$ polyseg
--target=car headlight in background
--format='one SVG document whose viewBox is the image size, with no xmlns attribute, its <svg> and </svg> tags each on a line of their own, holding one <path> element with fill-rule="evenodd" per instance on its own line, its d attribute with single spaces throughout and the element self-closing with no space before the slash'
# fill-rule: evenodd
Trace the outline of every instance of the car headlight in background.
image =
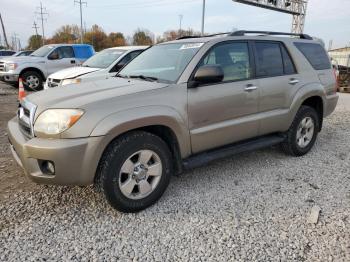
<svg viewBox="0 0 350 262">
<path fill-rule="evenodd" d="M 39 115 L 39 116 L 35 122 L 34 127 L 34 131 L 37 135 L 37 133 L 43 133 L 49 135 L 55 135 L 63 132 L 68 129 L 76 123 L 81 117 L 84 113 L 84 111 L 80 109 L 48 109 Z"/>
<path fill-rule="evenodd" d="M 77 84 L 81 82 L 81 79 L 79 78 L 75 78 L 73 79 L 64 79 L 62 82 L 62 86 L 70 84 Z"/>
<path fill-rule="evenodd" d="M 6 63 L 6 71 L 15 70 L 18 66 L 18 64 L 16 63 Z"/>
</svg>

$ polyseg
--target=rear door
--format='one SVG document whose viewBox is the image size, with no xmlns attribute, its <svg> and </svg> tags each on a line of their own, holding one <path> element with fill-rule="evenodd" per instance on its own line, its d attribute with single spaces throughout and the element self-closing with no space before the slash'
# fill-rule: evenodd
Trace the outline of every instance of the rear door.
<svg viewBox="0 0 350 262">
<path fill-rule="evenodd" d="M 262 135 L 279 131 L 285 120 L 285 116 L 288 112 L 290 105 L 290 97 L 300 88 L 302 84 L 297 73 L 296 68 L 288 50 L 282 42 L 274 41 L 254 41 L 254 51 L 256 72 L 256 76 L 258 80 L 259 92 L 259 104 L 258 108 L 260 121 L 259 134 Z"/>
<path fill-rule="evenodd" d="M 224 78 L 222 82 L 215 84 L 205 85 L 194 88 L 188 89 L 188 112 L 190 133 L 193 153 L 195 153 L 228 144 L 245 139 L 257 136 L 258 132 L 258 121 L 255 116 L 258 109 L 258 94 L 257 83 L 253 76 L 252 64 L 253 62 L 248 42 L 228 41 L 214 46 L 209 51 L 203 58 L 197 67 L 198 68 L 203 65 L 220 65 L 224 72 Z"/>
</svg>

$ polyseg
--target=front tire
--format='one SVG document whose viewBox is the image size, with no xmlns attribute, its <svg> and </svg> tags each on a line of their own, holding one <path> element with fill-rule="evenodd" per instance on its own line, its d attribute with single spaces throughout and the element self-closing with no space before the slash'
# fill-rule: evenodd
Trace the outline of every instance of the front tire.
<svg viewBox="0 0 350 262">
<path fill-rule="evenodd" d="M 164 193 L 170 181 L 170 178 L 173 173 L 173 166 L 171 160 L 171 153 L 166 143 L 159 137 L 147 132 L 140 131 L 136 131 L 127 134 L 113 141 L 107 148 L 100 162 L 96 177 L 96 182 L 98 187 L 104 194 L 108 202 L 116 209 L 122 212 L 138 212 L 154 204 Z"/>
<path fill-rule="evenodd" d="M 42 77 L 38 72 L 34 71 L 26 71 L 21 75 L 23 82 L 24 88 L 28 91 L 39 91 L 43 89 L 43 81 Z"/>
<path fill-rule="evenodd" d="M 320 120 L 318 115 L 315 109 L 309 106 L 301 106 L 297 113 L 293 122 L 290 128 L 285 135 L 287 135 L 286 139 L 282 144 L 282 150 L 286 153 L 293 156 L 302 156 L 306 154 L 311 150 L 315 143 L 318 133 L 320 129 Z"/>
</svg>

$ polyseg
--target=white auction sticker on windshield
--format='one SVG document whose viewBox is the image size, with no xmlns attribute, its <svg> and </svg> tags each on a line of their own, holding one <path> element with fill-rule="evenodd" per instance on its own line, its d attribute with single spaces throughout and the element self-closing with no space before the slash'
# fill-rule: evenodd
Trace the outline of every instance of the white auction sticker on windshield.
<svg viewBox="0 0 350 262">
<path fill-rule="evenodd" d="M 187 43 L 189 44 L 185 44 L 181 46 L 180 50 L 187 49 L 194 49 L 202 47 L 204 44 L 205 43 Z"/>
</svg>

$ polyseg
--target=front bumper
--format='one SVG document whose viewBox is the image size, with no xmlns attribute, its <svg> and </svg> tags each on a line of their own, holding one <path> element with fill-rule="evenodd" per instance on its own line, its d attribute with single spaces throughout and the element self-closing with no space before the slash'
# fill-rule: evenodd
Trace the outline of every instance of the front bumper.
<svg viewBox="0 0 350 262">
<path fill-rule="evenodd" d="M 19 76 L 20 75 L 9 72 L 0 72 L 0 80 L 6 82 L 11 82 L 9 83 L 17 82 L 19 77 Z"/>
<path fill-rule="evenodd" d="M 44 184 L 69 185 L 87 185 L 92 184 L 94 179 L 96 170 L 104 149 L 103 136 L 99 137 L 94 137 L 71 139 L 48 139 L 36 138 L 28 139 L 20 130 L 16 117 L 8 122 L 8 133 L 11 149 L 15 159 L 24 170 L 25 174 L 32 180 L 37 183 Z M 40 164 L 44 161 L 50 161 L 54 164 L 55 170 L 55 174 L 47 174 Z"/>
</svg>

